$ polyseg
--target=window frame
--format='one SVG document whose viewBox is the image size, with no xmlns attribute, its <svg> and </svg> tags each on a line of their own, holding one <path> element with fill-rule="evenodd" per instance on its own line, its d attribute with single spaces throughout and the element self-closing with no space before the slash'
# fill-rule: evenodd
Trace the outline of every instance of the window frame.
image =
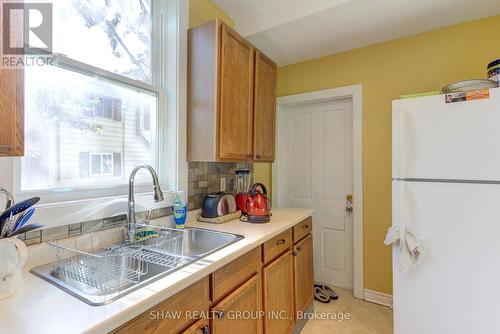
<svg viewBox="0 0 500 334">
<path fill-rule="evenodd" d="M 171 206 L 175 191 L 182 190 L 187 193 L 188 167 L 186 157 L 186 110 L 187 54 L 188 4 L 182 0 L 152 0 L 152 60 L 151 65 L 154 72 L 153 81 L 151 85 L 135 80 L 71 59 L 62 55 L 57 55 L 58 66 L 89 75 L 97 76 L 102 79 L 118 84 L 126 83 L 127 88 L 134 87 L 158 94 L 156 153 L 154 166 L 158 173 L 160 182 L 165 195 L 165 200 L 160 206 Z M 126 207 L 126 199 L 128 192 L 128 184 L 110 187 L 106 186 L 74 189 L 69 188 L 21 191 L 21 158 L 9 158 L 0 162 L 0 166 L 5 172 L 0 178 L 0 184 L 12 189 L 17 201 L 33 196 L 40 196 L 41 200 L 37 211 L 37 220 L 49 227 L 65 225 L 80 221 L 103 218 L 122 213 Z M 138 184 L 136 188 L 137 198 L 151 194 L 151 184 Z M 91 203 L 110 204 L 109 206 L 104 205 L 102 210 L 89 209 Z"/>
</svg>

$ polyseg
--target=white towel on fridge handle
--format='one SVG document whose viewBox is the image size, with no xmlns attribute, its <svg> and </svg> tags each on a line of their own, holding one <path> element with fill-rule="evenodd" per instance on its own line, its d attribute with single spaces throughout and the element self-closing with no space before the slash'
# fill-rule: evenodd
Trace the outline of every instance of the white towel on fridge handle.
<svg viewBox="0 0 500 334">
<path fill-rule="evenodd" d="M 391 245 L 395 243 L 399 243 L 401 250 L 401 254 L 400 258 L 399 267 L 400 271 L 405 271 L 418 264 L 419 258 L 421 254 L 421 246 L 422 240 L 413 233 L 408 227 L 404 226 L 394 226 L 389 229 L 384 242 L 385 245 Z"/>
</svg>

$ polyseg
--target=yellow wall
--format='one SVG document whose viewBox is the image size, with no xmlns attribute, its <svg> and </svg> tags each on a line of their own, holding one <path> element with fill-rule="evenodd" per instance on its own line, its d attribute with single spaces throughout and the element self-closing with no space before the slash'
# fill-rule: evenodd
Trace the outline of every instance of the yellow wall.
<svg viewBox="0 0 500 334">
<path fill-rule="evenodd" d="M 268 192 L 272 198 L 272 165 L 268 163 L 255 163 L 254 166 L 254 181 L 257 182 L 263 183 L 267 188 Z"/>
<path fill-rule="evenodd" d="M 391 225 L 391 101 L 404 94 L 438 90 L 447 83 L 468 78 L 481 78 L 486 76 L 486 67 L 489 62 L 500 57 L 500 16 L 488 18 L 363 48 L 279 68 L 278 95 L 282 96 L 354 84 L 363 84 L 363 93 L 364 203 L 364 234 L 365 288 L 386 293 L 392 293 L 391 253 L 389 247 L 382 245 L 387 228 Z"/>
<path fill-rule="evenodd" d="M 232 27 L 235 25 L 233 20 L 210 0 L 190 0 L 189 9 L 189 24 L 190 28 L 194 27 L 217 18 L 221 19 L 227 24 Z"/>
</svg>

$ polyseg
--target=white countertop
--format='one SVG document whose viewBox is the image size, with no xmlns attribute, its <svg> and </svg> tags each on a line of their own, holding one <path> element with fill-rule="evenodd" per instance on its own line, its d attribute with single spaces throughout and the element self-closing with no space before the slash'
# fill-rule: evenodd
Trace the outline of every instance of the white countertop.
<svg viewBox="0 0 500 334">
<path fill-rule="evenodd" d="M 244 223 L 237 220 L 218 225 L 195 222 L 188 223 L 187 226 L 205 228 L 225 232 L 240 234 L 245 236 L 245 238 L 190 265 L 183 268 L 176 272 L 127 295 L 107 305 L 101 306 L 91 306 L 26 271 L 24 275 L 25 288 L 16 295 L 0 301 L 0 310 L 1 332 L 12 334 L 26 333 L 33 334 L 41 333 L 46 334 L 107 333 L 122 325 L 173 295 L 237 258 L 250 250 L 312 215 L 313 209 L 280 208 L 274 209 L 271 222 L 267 224 L 254 224 Z M 41 250 L 43 246 L 29 248 L 31 253 Z M 28 270 L 37 263 L 30 260 Z M 156 223 L 166 219 L 160 218 Z M 37 257 L 30 254 L 32 259 Z"/>
</svg>

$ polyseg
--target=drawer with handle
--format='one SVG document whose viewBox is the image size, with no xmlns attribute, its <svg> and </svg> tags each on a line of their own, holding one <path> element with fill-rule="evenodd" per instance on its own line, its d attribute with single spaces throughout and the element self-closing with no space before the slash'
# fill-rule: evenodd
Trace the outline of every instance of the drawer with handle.
<svg viewBox="0 0 500 334">
<path fill-rule="evenodd" d="M 225 266 L 219 269 L 212 274 L 212 301 L 217 302 L 232 291 L 242 284 L 251 277 L 260 271 L 262 266 L 261 259 L 261 247 L 258 246 Z"/>
<path fill-rule="evenodd" d="M 280 234 L 268 241 L 264 243 L 263 248 L 263 262 L 266 264 L 270 262 L 275 259 L 282 254 L 287 250 L 290 249 L 293 243 L 292 240 L 292 230 L 290 229 Z"/>
<path fill-rule="evenodd" d="M 304 220 L 295 226 L 293 228 L 293 243 L 296 243 L 302 239 L 310 233 L 311 233 L 312 229 L 312 217 L 309 217 Z"/>
<path fill-rule="evenodd" d="M 199 320 L 183 332 L 181 333 L 184 334 L 210 334 L 210 329 L 209 320 L 207 319 L 202 319 L 200 320 Z"/>
</svg>

